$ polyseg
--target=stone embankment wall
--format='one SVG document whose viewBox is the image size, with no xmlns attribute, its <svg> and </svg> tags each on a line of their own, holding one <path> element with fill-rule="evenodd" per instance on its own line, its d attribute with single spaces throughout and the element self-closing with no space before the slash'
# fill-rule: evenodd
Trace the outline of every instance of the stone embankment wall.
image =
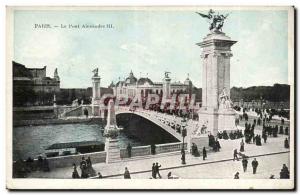
<svg viewBox="0 0 300 195">
<path fill-rule="evenodd" d="M 29 120 L 14 120 L 13 122 L 13 126 L 36 126 L 41 125 L 58 124 L 65 124 L 82 123 L 93 123 L 95 122 L 100 123 L 98 122 L 102 120 L 99 118 L 86 118 L 82 117 L 84 118 L 77 118 L 59 119 L 47 119 Z"/>
</svg>

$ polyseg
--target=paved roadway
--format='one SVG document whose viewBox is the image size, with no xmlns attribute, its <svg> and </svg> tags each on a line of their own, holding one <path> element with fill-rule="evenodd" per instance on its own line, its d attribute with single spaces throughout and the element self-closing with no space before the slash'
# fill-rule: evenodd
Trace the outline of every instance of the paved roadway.
<svg viewBox="0 0 300 195">
<path fill-rule="evenodd" d="M 241 161 L 227 161 L 215 163 L 202 164 L 181 168 L 176 168 L 169 170 L 170 169 L 160 171 L 162 178 L 166 179 L 168 172 L 172 171 L 172 174 L 177 176 L 183 179 L 197 179 L 201 178 L 210 179 L 234 179 L 234 174 L 238 171 L 240 174 L 240 179 L 268 179 L 272 173 L 276 177 L 274 178 L 279 178 L 279 174 L 283 164 L 289 165 L 289 153 L 283 153 L 279 154 L 271 155 L 256 157 L 259 164 L 255 176 L 252 172 L 251 162 L 254 158 L 250 158 L 248 162 L 248 167 L 246 172 L 244 174 Z M 144 173 L 132 174 L 130 178 L 137 179 L 143 179 L 151 177 L 151 172 Z M 116 176 L 110 178 L 123 178 L 123 176 Z"/>
<path fill-rule="evenodd" d="M 181 155 L 177 152 L 170 154 L 164 154 L 152 156 L 138 157 L 120 162 L 111 164 L 99 163 L 93 165 L 93 168 L 98 172 L 99 170 L 104 177 L 115 178 L 121 178 L 126 166 L 132 174 L 132 178 L 143 178 L 148 179 L 151 175 L 151 167 L 153 162 L 158 162 L 162 165 L 162 169 L 167 169 L 161 171 L 161 173 L 165 179 L 167 174 L 170 171 L 181 178 L 232 178 L 235 172 L 240 171 L 240 178 L 268 178 L 272 173 L 278 178 L 280 169 L 285 162 L 289 168 L 289 150 L 284 148 L 283 145 L 284 139 L 288 136 L 280 135 L 278 138 L 268 138 L 267 143 L 257 147 L 255 144 L 245 144 L 245 155 L 251 156 L 262 155 L 256 158 L 259 162 L 258 173 L 257 175 L 252 175 L 249 170 L 245 175 L 242 171 L 241 161 L 237 162 L 232 161 L 233 155 L 233 151 L 235 148 L 239 149 L 241 139 L 235 140 L 220 140 L 221 147 L 221 151 L 216 153 L 215 152 L 209 153 L 207 160 L 203 161 L 202 157 L 194 157 L 189 154 L 186 157 L 186 166 L 181 166 Z M 33 178 L 71 178 L 72 172 L 72 166 L 68 167 L 55 169 L 50 172 L 34 172 L 29 176 Z M 250 158 L 248 165 L 251 165 L 252 158 Z M 281 154 L 265 155 L 271 153 L 279 153 Z"/>
</svg>

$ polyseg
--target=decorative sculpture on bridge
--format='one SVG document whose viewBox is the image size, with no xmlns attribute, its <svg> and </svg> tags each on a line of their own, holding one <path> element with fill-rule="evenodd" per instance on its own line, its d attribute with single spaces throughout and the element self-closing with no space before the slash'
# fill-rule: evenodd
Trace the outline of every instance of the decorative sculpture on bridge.
<svg viewBox="0 0 300 195">
<path fill-rule="evenodd" d="M 201 16 L 201 17 L 209 19 L 208 20 L 208 21 L 210 24 L 209 30 L 214 31 L 222 31 L 222 28 L 224 24 L 225 19 L 230 15 L 228 14 L 225 15 L 221 14 L 215 14 L 215 10 L 214 12 L 211 8 L 208 13 L 209 14 L 204 14 L 197 12 L 195 12 Z"/>
<path fill-rule="evenodd" d="M 94 69 L 92 72 L 94 73 L 94 77 L 98 77 L 98 68 Z"/>
<path fill-rule="evenodd" d="M 228 109 L 232 108 L 232 103 L 229 97 L 226 92 L 226 91 L 225 87 L 222 92 L 219 96 L 219 109 Z"/>
<path fill-rule="evenodd" d="M 165 78 L 169 78 L 169 76 L 170 72 L 166 71 L 165 72 Z"/>
<path fill-rule="evenodd" d="M 76 99 L 72 101 L 72 106 L 78 106 L 79 104 L 78 103 L 78 99 Z"/>
<path fill-rule="evenodd" d="M 206 121 L 200 128 L 197 124 L 195 129 L 192 134 L 192 135 L 196 136 L 200 136 L 206 134 L 207 134 L 207 129 L 208 121 Z"/>
</svg>

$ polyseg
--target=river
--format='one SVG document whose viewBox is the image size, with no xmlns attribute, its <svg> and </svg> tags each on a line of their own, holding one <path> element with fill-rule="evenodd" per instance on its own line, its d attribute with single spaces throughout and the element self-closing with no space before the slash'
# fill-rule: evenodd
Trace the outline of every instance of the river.
<svg viewBox="0 0 300 195">
<path fill-rule="evenodd" d="M 104 144 L 105 139 L 102 135 L 101 129 L 101 125 L 97 124 L 64 124 L 60 125 L 33 126 L 13 127 L 13 159 L 16 160 L 19 158 L 26 159 L 30 156 L 30 157 L 35 158 L 40 154 L 44 153 L 46 148 L 55 143 L 77 142 L 84 141 L 102 141 Z M 126 148 L 127 144 L 130 142 L 132 146 L 139 146 L 143 145 L 141 141 L 133 136 L 128 136 L 129 133 L 121 132 L 119 138 L 119 143 L 121 148 Z"/>
</svg>

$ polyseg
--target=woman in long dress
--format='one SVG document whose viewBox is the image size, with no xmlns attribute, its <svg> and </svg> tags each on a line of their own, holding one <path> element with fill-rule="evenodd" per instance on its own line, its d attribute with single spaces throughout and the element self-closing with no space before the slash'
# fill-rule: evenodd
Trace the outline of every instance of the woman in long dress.
<svg viewBox="0 0 300 195">
<path fill-rule="evenodd" d="M 125 167 L 124 178 L 125 179 L 131 179 L 131 177 L 127 167 Z"/>
<path fill-rule="evenodd" d="M 244 143 L 243 138 L 240 144 L 240 152 L 244 152 Z"/>
<path fill-rule="evenodd" d="M 72 177 L 73 179 L 80 178 L 77 170 L 76 164 L 74 162 L 73 166 L 73 170 Z"/>
</svg>

